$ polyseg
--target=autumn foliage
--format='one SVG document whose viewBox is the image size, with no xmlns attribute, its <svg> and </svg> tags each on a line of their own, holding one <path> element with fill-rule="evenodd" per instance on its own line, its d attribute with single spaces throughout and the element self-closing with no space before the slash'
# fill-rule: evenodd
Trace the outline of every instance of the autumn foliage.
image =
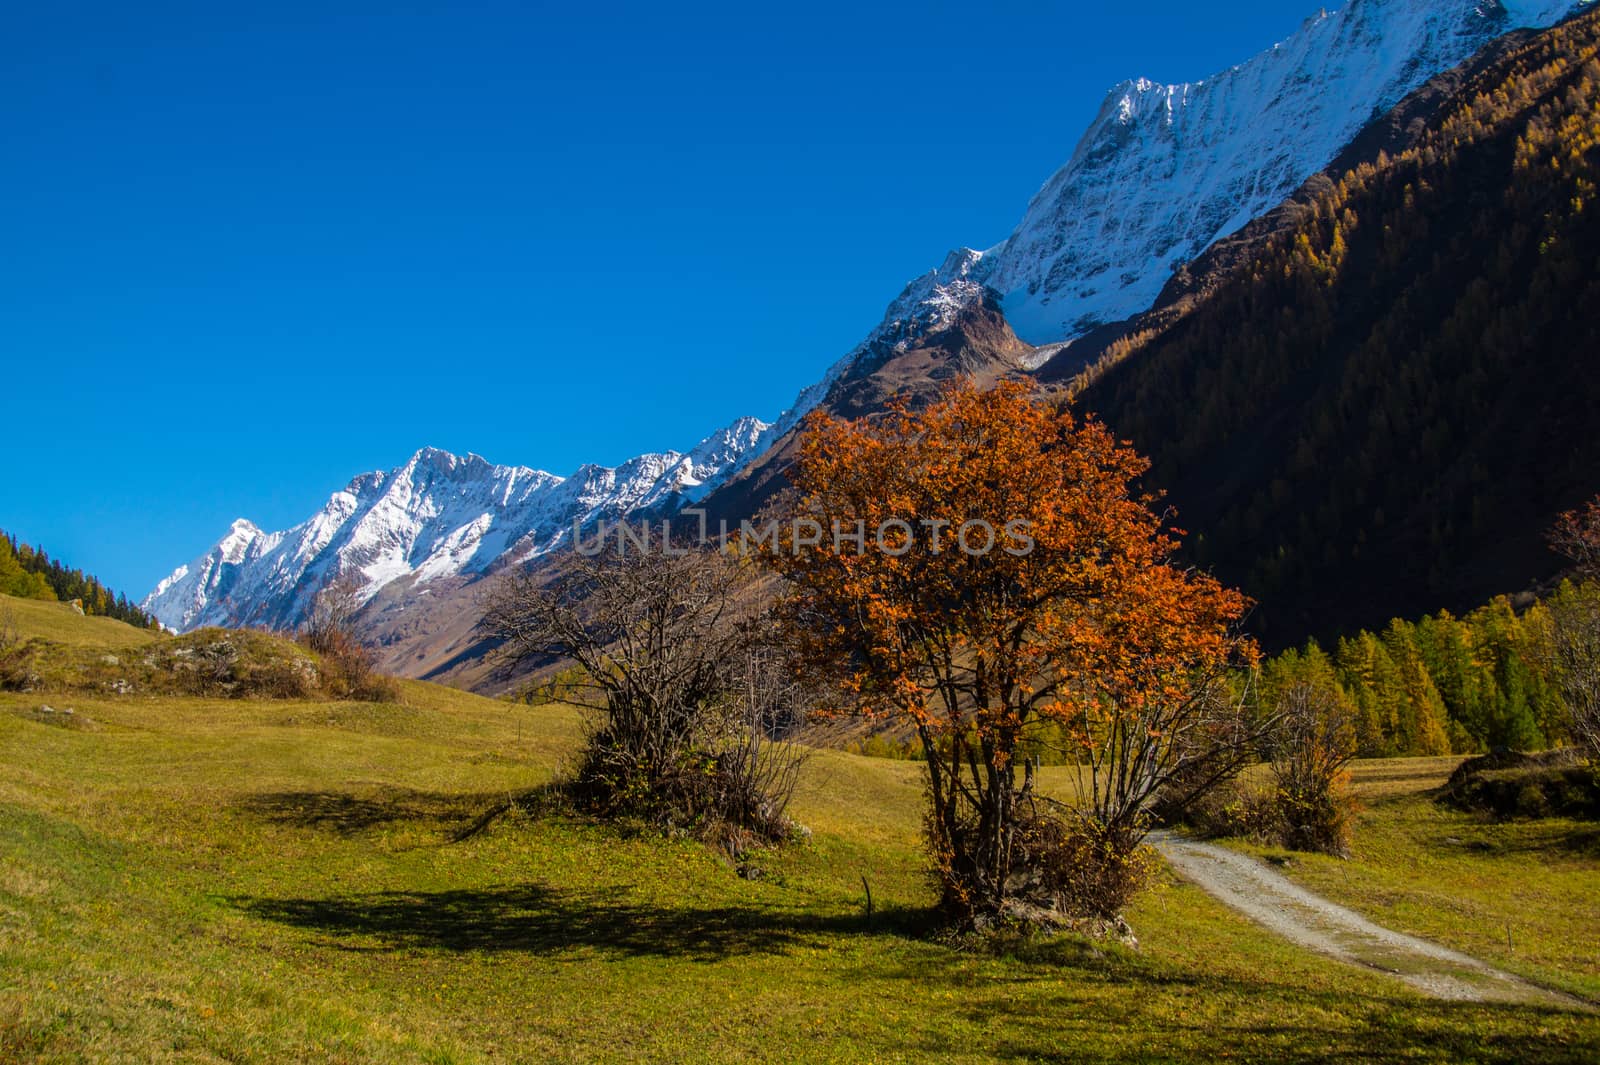
<svg viewBox="0 0 1600 1065">
<path fill-rule="evenodd" d="M 1561 513 L 1546 535 L 1551 548 L 1563 555 L 1571 562 L 1575 575 L 1581 580 L 1600 580 L 1600 497 L 1596 497 L 1578 508 Z"/>
<path fill-rule="evenodd" d="M 1110 916 L 1135 882 L 1148 804 L 1163 789 L 1201 790 L 1243 759 L 1243 713 L 1229 691 L 1228 667 L 1255 653 L 1234 631 L 1247 601 L 1208 576 L 1173 565 L 1175 537 L 1136 486 L 1147 462 L 1098 423 L 1035 403 L 1024 386 L 1006 383 L 987 393 L 962 382 L 920 413 L 898 405 L 881 418 L 852 421 L 812 416 L 792 476 L 796 492 L 782 538 L 766 555 L 789 583 L 787 611 L 806 661 L 831 680 L 840 712 L 899 719 L 916 730 L 930 768 L 928 831 L 948 909 L 968 924 L 1056 915 Z M 1025 751 L 1053 737 L 1083 769 L 1082 801 L 1072 807 L 1049 802 L 1036 791 Z M 985 552 L 988 529 L 999 533 Z"/>
</svg>

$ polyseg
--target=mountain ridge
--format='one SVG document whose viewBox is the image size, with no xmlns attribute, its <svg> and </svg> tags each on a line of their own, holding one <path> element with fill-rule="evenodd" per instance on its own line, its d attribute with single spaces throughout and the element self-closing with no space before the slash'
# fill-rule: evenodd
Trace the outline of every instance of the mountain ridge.
<svg viewBox="0 0 1600 1065">
<path fill-rule="evenodd" d="M 487 570 L 502 559 L 518 561 L 541 554 L 564 542 L 574 524 L 660 506 L 674 498 L 696 498 L 759 439 L 767 424 L 745 416 L 705 438 L 687 452 L 647 453 L 610 468 L 588 463 L 566 478 L 529 467 L 493 465 L 477 454 L 459 455 L 425 446 L 396 468 L 356 475 L 308 520 L 286 530 L 268 533 L 242 517 L 210 549 L 160 582 L 143 604 L 166 627 L 181 631 L 205 624 L 291 628 L 300 622 L 318 590 L 338 575 L 358 575 L 364 602 L 397 579 L 410 578 L 418 584 Z"/>
<path fill-rule="evenodd" d="M 1041 352 L 1029 370 L 1055 359 L 1058 371 L 1071 361 L 1074 343 L 1100 330 L 1113 340 L 1123 325 L 1157 304 L 1184 267 L 1216 244 L 1288 200 L 1365 131 L 1430 79 L 1469 60 L 1481 49 L 1514 30 L 1546 27 L 1593 6 L 1592 0 L 1452 0 L 1440 5 L 1412 0 L 1352 0 L 1346 7 L 1307 19 L 1298 33 L 1216 76 L 1193 83 L 1162 84 L 1145 78 L 1127 79 L 1112 88 L 1067 162 L 1044 182 L 1010 236 L 984 251 L 959 246 L 936 268 L 910 281 L 867 337 L 800 394 L 753 452 L 725 480 L 732 495 L 744 499 L 743 468 L 769 452 L 858 367 L 864 356 L 887 346 L 905 350 L 988 297 L 997 302 L 1011 331 Z M 1378 56 L 1341 96 L 1304 68 L 1327 68 L 1331 57 L 1376 44 Z M 1223 154 L 1207 154 L 1206 128 L 1178 130 L 1178 114 L 1227 114 L 1226 131 L 1254 134 Z M 1141 162 L 1128 163 L 1129 144 L 1157 144 L 1164 173 L 1141 171 L 1135 200 L 1124 197 L 1120 174 Z M 1249 178 L 1249 196 L 1233 203 L 1213 190 L 1231 172 L 1237 187 Z M 1254 89 L 1237 108 L 1213 101 L 1252 77 Z M 1329 100 L 1343 98 L 1347 112 L 1320 126 L 1306 117 L 1324 114 Z M 1114 273 L 1119 286 L 1113 291 L 1082 289 Z M 1198 155 L 1203 165 L 1180 170 L 1173 160 Z M 1315 44 L 1340 43 L 1313 62 Z M 1277 73 L 1281 92 L 1261 88 Z M 1130 218 L 1138 239 L 1122 239 Z M 1139 124 L 1155 115 L 1153 131 Z"/>
</svg>

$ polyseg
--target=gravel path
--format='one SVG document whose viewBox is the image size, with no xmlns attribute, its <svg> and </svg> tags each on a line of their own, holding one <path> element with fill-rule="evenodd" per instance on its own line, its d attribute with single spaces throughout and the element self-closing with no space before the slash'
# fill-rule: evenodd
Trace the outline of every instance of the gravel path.
<svg viewBox="0 0 1600 1065">
<path fill-rule="evenodd" d="M 1589 1009 L 1582 1001 L 1537 986 L 1476 959 L 1425 940 L 1382 927 L 1351 910 L 1313 894 L 1248 855 L 1218 846 L 1157 832 L 1150 841 L 1179 875 L 1234 909 L 1294 943 L 1343 961 L 1391 973 L 1416 989 L 1435 998 L 1462 1001 L 1506 1001 Z"/>
</svg>

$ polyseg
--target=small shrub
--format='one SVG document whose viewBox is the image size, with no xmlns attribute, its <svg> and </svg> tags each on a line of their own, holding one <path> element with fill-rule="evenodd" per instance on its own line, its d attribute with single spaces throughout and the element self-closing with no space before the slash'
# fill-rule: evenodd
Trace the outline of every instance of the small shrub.
<svg viewBox="0 0 1600 1065">
<path fill-rule="evenodd" d="M 318 655 L 322 662 L 321 688 L 332 698 L 369 702 L 392 702 L 399 700 L 399 685 L 395 680 L 378 672 L 371 652 L 354 636 L 353 619 L 361 606 L 361 585 L 352 574 L 335 578 L 319 592 L 298 636 L 300 644 Z"/>
<path fill-rule="evenodd" d="M 800 691 L 765 619 L 752 613 L 754 570 L 737 556 L 711 551 L 627 552 L 617 547 L 591 555 L 574 555 L 555 575 L 511 574 L 499 586 L 480 625 L 481 634 L 500 640 L 500 653 L 512 662 L 566 660 L 581 676 L 594 714 L 576 773 L 568 787 L 576 807 L 597 816 L 642 821 L 670 831 L 692 833 L 737 857 L 748 843 L 779 843 L 793 836 L 794 827 L 785 812 L 798 773 L 799 749 L 777 739 L 790 733 L 802 718 Z"/>
<path fill-rule="evenodd" d="M 721 737 L 679 748 L 663 761 L 642 753 L 637 742 L 625 742 L 601 721 L 590 731 L 577 772 L 566 788 L 575 806 L 590 815 L 643 821 L 665 830 L 687 832 L 739 858 L 748 847 L 786 842 L 799 828 L 786 814 L 804 758 L 802 750 L 772 736 L 756 722 L 733 719 Z"/>
<path fill-rule="evenodd" d="M 1276 792 L 1236 777 L 1208 792 L 1187 809 L 1180 823 L 1204 838 L 1233 838 L 1246 839 L 1261 843 L 1279 843 L 1282 838 L 1282 821 Z"/>
<path fill-rule="evenodd" d="M 925 830 L 935 859 L 934 872 L 947 914 L 960 926 L 981 932 L 993 929 L 997 920 L 1003 925 L 1041 930 L 1084 927 L 1084 922 L 1127 929 L 1120 915 L 1130 900 L 1147 882 L 1156 865 L 1151 851 L 1142 845 L 1142 834 L 1103 824 L 1090 815 L 1061 807 L 1060 814 L 1028 802 L 1015 816 L 1009 872 L 1003 886 L 1004 904 L 993 913 L 967 893 L 974 871 L 958 864 L 972 844 L 959 838 L 952 847 L 943 836 L 949 825 L 929 818 Z M 960 823 L 959 832 L 978 833 L 984 828 L 976 819 Z"/>
<path fill-rule="evenodd" d="M 1059 895 L 1063 909 L 1074 916 L 1113 919 L 1119 916 L 1136 893 L 1147 883 L 1155 865 L 1151 852 L 1137 839 L 1087 818 L 1081 818 L 1068 822 L 1056 822 L 1054 829 L 1040 836 L 1050 844 L 1039 854 L 1046 881 Z"/>
<path fill-rule="evenodd" d="M 1293 791 L 1279 790 L 1277 797 L 1277 815 L 1280 823 L 1279 842 L 1288 849 L 1344 856 L 1348 854 L 1355 804 L 1344 792 L 1342 784 L 1338 787 Z"/>
<path fill-rule="evenodd" d="M 399 699 L 399 684 L 393 678 L 378 672 L 370 652 L 350 633 L 339 630 L 323 632 L 315 636 L 301 635 L 302 645 L 318 654 L 321 660 L 320 684 L 323 692 L 333 698 L 367 702 L 393 702 Z"/>
<path fill-rule="evenodd" d="M 18 634 L 9 611 L 0 612 L 0 690 L 11 691 L 22 691 L 30 687 L 33 673 L 32 664 L 32 646 Z"/>
<path fill-rule="evenodd" d="M 1440 804 L 1497 818 L 1541 818 L 1554 816 L 1600 820 L 1600 773 L 1585 763 L 1584 752 L 1569 748 L 1532 755 L 1509 752 L 1498 752 L 1467 760 L 1458 767 L 1435 798 Z"/>
<path fill-rule="evenodd" d="M 1353 711 L 1336 691 L 1302 681 L 1286 689 L 1277 701 L 1281 724 L 1272 759 L 1280 842 L 1291 849 L 1343 855 L 1347 854 L 1355 803 L 1349 792 L 1347 766 L 1357 753 L 1357 736 Z"/>
</svg>

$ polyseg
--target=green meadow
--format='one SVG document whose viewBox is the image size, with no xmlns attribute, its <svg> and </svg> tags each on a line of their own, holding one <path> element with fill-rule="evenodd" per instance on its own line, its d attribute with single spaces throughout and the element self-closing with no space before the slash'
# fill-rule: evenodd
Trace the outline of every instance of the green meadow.
<svg viewBox="0 0 1600 1065">
<path fill-rule="evenodd" d="M 917 764 L 816 750 L 793 808 L 810 840 L 734 864 L 702 845 L 554 814 L 527 798 L 575 753 L 582 721 L 570 706 L 518 706 L 409 682 L 393 704 L 191 698 L 67 690 L 0 694 L 0 1061 L 188 1062 L 919 1061 L 988 1062 L 1218 1060 L 1594 1061 L 1600 1058 L 1600 1016 L 1576 1010 L 1429 1001 L 1382 973 L 1343 965 L 1282 942 L 1171 876 L 1162 876 L 1128 913 L 1137 947 L 1071 936 L 976 945 L 938 936 L 919 841 L 921 791 Z M 1489 824 L 1437 809 L 1423 794 L 1451 765 L 1443 761 L 1363 764 L 1365 806 L 1353 861 L 1295 859 L 1286 871 L 1328 895 L 1553 987 L 1600 1000 L 1595 923 L 1600 854 L 1579 825 Z M 17 630 L 59 644 L 126 655 L 159 637 L 53 605 L 6 601 Z"/>
</svg>

